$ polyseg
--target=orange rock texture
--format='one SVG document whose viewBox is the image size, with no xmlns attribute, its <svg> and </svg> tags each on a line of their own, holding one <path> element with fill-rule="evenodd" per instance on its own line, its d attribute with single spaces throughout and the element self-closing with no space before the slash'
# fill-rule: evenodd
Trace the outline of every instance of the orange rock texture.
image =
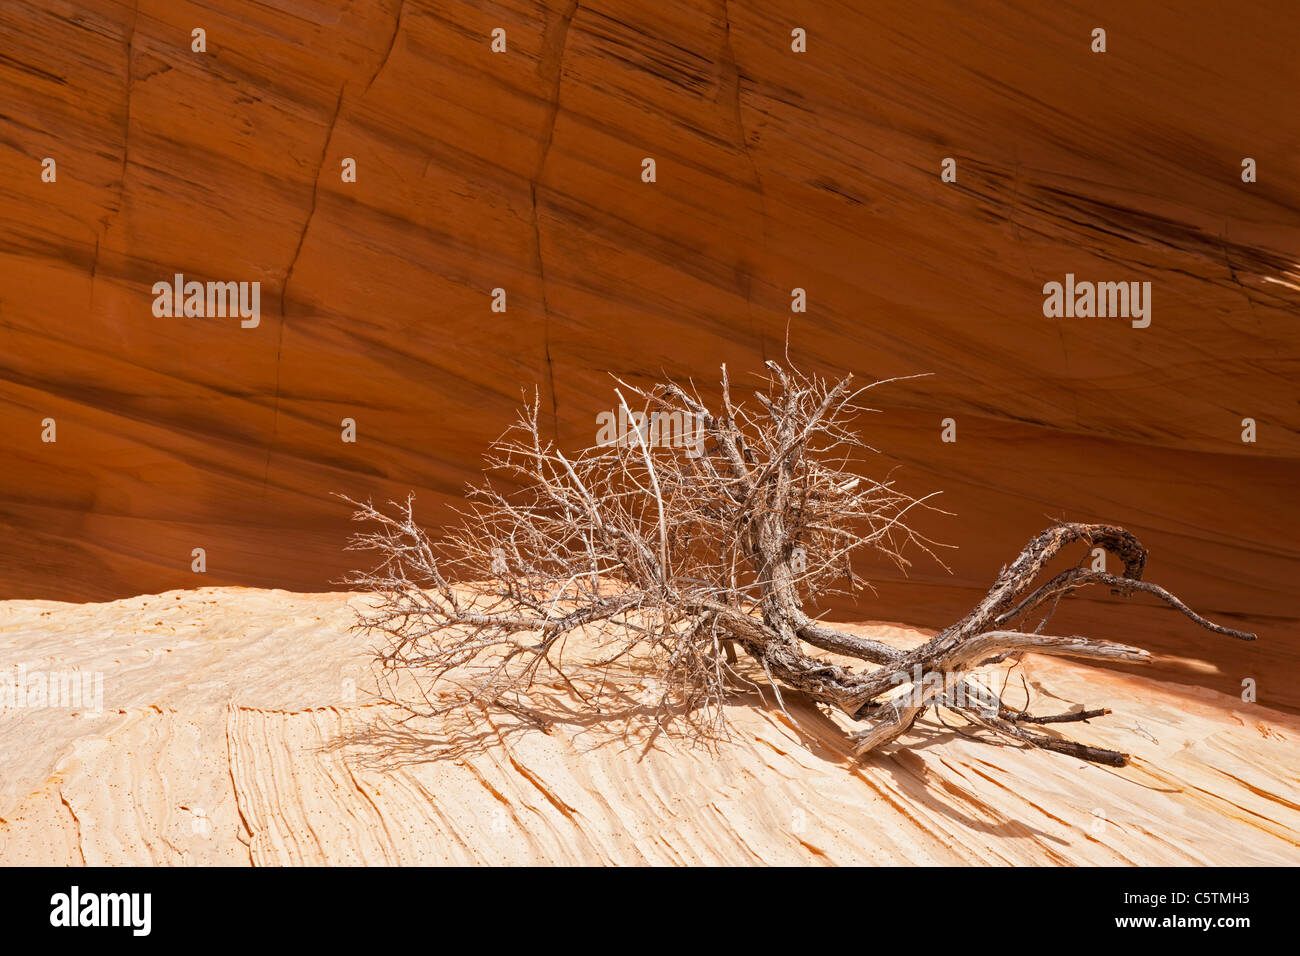
<svg viewBox="0 0 1300 956">
<path fill-rule="evenodd" d="M 866 435 L 908 492 L 940 491 L 951 516 L 926 519 L 953 572 L 920 560 L 908 575 L 868 566 L 877 590 L 839 615 L 941 627 L 963 613 L 1030 536 L 1055 518 L 1123 523 L 1154 551 L 1148 574 L 1217 619 L 1261 632 L 1250 648 L 1198 631 L 1171 612 L 1080 600 L 1067 625 L 1186 658 L 1166 668 L 1229 694 L 1253 676 L 1271 706 L 1300 707 L 1297 628 L 1300 326 L 1299 7 L 1282 0 L 1239 6 L 1211 2 L 1051 4 L 701 0 L 436 3 L 426 0 L 11 2 L 0 5 L 0 441 L 0 596 L 84 601 L 213 584 L 325 590 L 349 567 L 347 510 L 329 492 L 392 498 L 413 489 L 431 525 L 443 521 L 519 401 L 535 385 L 562 444 L 588 444 L 612 398 L 609 376 L 713 379 L 724 361 L 736 380 L 785 352 L 806 368 L 871 377 L 934 373 L 881 389 Z M 1114 318 L 1045 318 L 1042 287 L 1071 273 L 1081 280 L 1151 282 L 1151 326 Z M 152 285 L 179 273 L 198 281 L 259 281 L 261 320 L 154 316 Z M 792 289 L 806 290 L 807 312 L 791 312 Z M 206 574 L 191 571 L 192 549 L 206 550 Z M 357 442 L 341 441 L 342 419 L 356 420 Z M 957 442 L 940 441 L 942 419 L 955 420 Z M 492 312 L 493 289 L 506 290 L 507 311 Z M 1257 441 L 1242 442 L 1243 418 L 1256 421 Z M 793 29 L 806 30 L 806 53 L 792 50 Z M 1243 182 L 1243 158 L 1256 161 L 1257 181 Z M 956 182 L 940 179 L 944 159 L 955 159 Z M 1106 29 L 1106 52 L 1092 52 L 1096 27 Z M 655 159 L 655 182 L 642 181 L 643 159 Z"/>
</svg>

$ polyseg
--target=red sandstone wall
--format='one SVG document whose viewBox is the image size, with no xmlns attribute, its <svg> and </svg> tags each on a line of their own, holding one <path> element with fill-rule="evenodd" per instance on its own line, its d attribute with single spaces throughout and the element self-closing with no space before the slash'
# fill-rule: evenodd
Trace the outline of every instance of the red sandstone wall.
<svg viewBox="0 0 1300 956">
<path fill-rule="evenodd" d="M 326 590 L 345 568 L 346 510 L 328 494 L 399 496 L 414 488 L 431 524 L 444 516 L 526 387 L 540 386 L 563 442 L 589 442 L 610 399 L 608 374 L 711 377 L 724 360 L 736 376 L 784 350 L 808 367 L 872 377 L 934 372 L 880 392 L 869 434 L 911 492 L 941 489 L 953 518 L 929 521 L 927 531 L 954 545 L 951 575 L 922 562 L 908 580 L 878 568 L 878 593 L 849 615 L 940 626 L 964 611 L 1028 537 L 1054 518 L 1122 522 L 1154 550 L 1149 574 L 1224 621 L 1257 628 L 1267 640 L 1243 650 L 1155 609 L 1125 618 L 1101 601 L 1072 611 L 1071 624 L 1210 662 L 1214 687 L 1297 672 L 1300 297 L 1300 132 L 1295 4 L 1117 3 L 507 2 L 23 3 L 0 6 L 0 476 L 0 596 L 86 600 L 213 583 Z M 1041 286 L 1070 272 L 1087 279 L 1151 281 L 1154 321 L 1144 330 L 1120 320 L 1043 318 Z M 230 319 L 154 318 L 150 286 L 179 272 L 191 278 L 260 281 L 263 317 L 255 330 Z M 808 290 L 808 313 L 790 313 L 791 288 Z M 192 547 L 207 549 L 207 575 L 190 572 Z M 341 418 L 357 419 L 358 443 L 340 442 Z M 808 30 L 808 52 L 790 51 L 791 27 Z M 957 158 L 957 183 L 940 182 L 941 159 Z M 357 158 L 358 182 L 340 182 L 342 158 Z M 491 53 L 488 33 L 505 27 L 508 52 Z M 508 289 L 508 312 L 489 311 L 494 287 Z M 958 442 L 939 442 L 943 417 L 957 420 Z M 1107 53 L 1091 53 L 1089 32 L 1107 29 Z M 1240 441 L 1245 416 L 1258 420 L 1258 442 Z M 57 182 L 41 182 L 42 158 L 57 159 Z M 640 181 L 645 156 L 657 159 L 657 183 Z M 1245 156 L 1258 161 L 1258 182 L 1240 180 Z M 57 443 L 40 441 L 44 417 L 57 420 Z M 191 52 L 192 28 L 207 30 L 207 52 Z"/>
</svg>

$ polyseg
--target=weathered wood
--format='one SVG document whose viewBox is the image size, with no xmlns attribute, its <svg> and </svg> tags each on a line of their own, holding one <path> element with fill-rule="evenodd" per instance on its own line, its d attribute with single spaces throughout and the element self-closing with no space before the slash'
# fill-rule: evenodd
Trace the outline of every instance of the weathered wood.
<svg viewBox="0 0 1300 956">
<path fill-rule="evenodd" d="M 661 716 L 683 707 L 722 718 L 722 705 L 739 685 L 770 684 L 778 704 L 791 689 L 871 724 L 852 741 L 860 756 L 900 738 L 929 706 L 953 711 L 1003 738 L 1089 760 L 1122 766 L 1124 755 L 1028 730 L 1021 726 L 1088 720 L 1105 710 L 1041 717 L 1006 708 L 996 694 L 967 677 L 984 665 L 1027 653 L 1131 663 L 1149 663 L 1149 652 L 1122 643 L 1040 633 L 1059 601 L 1083 587 L 1101 584 L 1121 595 L 1150 594 L 1214 633 L 1250 641 L 1254 635 L 1207 621 L 1165 589 L 1142 580 L 1148 553 L 1130 531 L 1110 525 L 1063 523 L 1044 529 L 1001 571 L 986 595 L 958 622 L 909 652 L 846 633 L 808 616 L 805 603 L 838 588 L 858 586 L 851 562 L 856 553 L 874 549 L 904 566 L 916 550 L 937 558 L 930 542 L 907 527 L 906 517 L 929 503 L 858 473 L 853 453 L 870 450 L 852 429 L 865 391 L 850 376 L 832 383 L 769 361 L 767 388 L 757 394 L 757 409 L 734 404 L 725 366 L 718 414 L 694 393 L 672 383 L 646 390 L 619 382 L 620 421 L 650 421 L 652 412 L 691 417 L 705 433 L 700 454 L 687 455 L 678 447 L 653 447 L 641 432 L 567 456 L 542 439 L 536 396 L 512 430 L 494 444 L 487 464 L 523 487 L 509 496 L 489 483 L 475 489 L 462 526 L 432 544 L 415 522 L 409 499 L 396 518 L 357 504 L 357 518 L 379 526 L 355 539 L 354 547 L 380 553 L 380 566 L 353 579 L 379 595 L 379 603 L 358 623 L 385 638 L 378 658 L 386 669 L 415 671 L 424 681 L 426 713 L 499 704 L 525 693 L 541 671 L 553 671 L 588 705 L 564 672 L 564 640 L 576 630 L 598 628 L 614 659 L 636 651 L 655 662 L 663 688 Z M 1072 545 L 1103 548 L 1121 562 L 1121 576 L 1076 566 L 1038 583 L 1049 563 Z M 480 584 L 472 606 L 460 602 L 448 582 L 453 572 Z M 809 652 L 810 648 L 874 666 L 859 670 Z M 1051 602 L 1037 627 L 1012 626 Z M 736 646 L 757 663 L 761 677 L 739 666 Z M 645 411 L 634 415 L 623 390 L 644 400 Z"/>
</svg>

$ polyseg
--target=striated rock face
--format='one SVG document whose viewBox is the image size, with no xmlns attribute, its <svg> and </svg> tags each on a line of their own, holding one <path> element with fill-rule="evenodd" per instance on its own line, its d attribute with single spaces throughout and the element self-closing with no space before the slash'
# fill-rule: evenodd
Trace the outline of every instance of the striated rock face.
<svg viewBox="0 0 1300 956">
<path fill-rule="evenodd" d="M 867 435 L 910 492 L 941 490 L 952 517 L 926 520 L 954 573 L 919 561 L 908 580 L 876 568 L 878 593 L 854 613 L 941 627 L 965 611 L 1028 537 L 1055 517 L 1126 524 L 1154 551 L 1149 574 L 1211 614 L 1262 633 L 1251 649 L 1195 632 L 1172 615 L 1084 603 L 1068 624 L 1205 662 L 1197 679 L 1234 694 L 1248 675 L 1275 706 L 1299 706 L 1297 630 L 1300 304 L 1300 125 L 1294 119 L 1300 8 L 1281 0 L 1236 9 L 1205 0 L 1169 5 L 1115 3 L 1043 11 L 991 3 L 654 2 L 451 3 L 405 0 L 179 4 L 162 0 L 12 3 L 0 7 L 0 505 L 0 594 L 93 600 L 205 583 L 328 589 L 345 568 L 346 511 L 329 492 L 393 497 L 414 489 L 432 524 L 442 520 L 525 390 L 538 387 L 560 441 L 587 444 L 611 398 L 608 375 L 713 378 L 721 361 L 738 377 L 785 350 L 806 367 L 871 377 L 935 373 L 880 390 Z M 1069 274 L 1088 282 L 1151 282 L 1151 322 L 1043 316 L 1043 286 Z M 260 320 L 154 316 L 152 286 L 179 273 L 194 281 L 260 282 Z M 206 578 L 191 572 L 193 548 L 206 551 Z M 1093 28 L 1107 29 L 1107 52 L 1090 51 Z M 792 28 L 807 30 L 807 53 L 791 51 Z M 807 312 L 791 313 L 792 289 L 806 290 Z M 942 419 L 955 419 L 957 442 L 940 442 Z M 1242 418 L 1256 420 L 1258 441 L 1242 443 Z M 492 53 L 490 32 L 506 30 L 506 52 Z M 341 441 L 342 419 L 355 420 L 357 442 Z M 940 180 L 944 158 L 956 159 L 956 182 Z M 642 159 L 656 160 L 656 182 L 642 182 Z M 506 290 L 507 311 L 492 312 L 493 289 Z M 1242 182 L 1245 157 L 1257 162 L 1257 182 Z M 45 418 L 56 420 L 57 442 L 41 441 Z M 356 182 L 341 181 L 344 159 L 356 160 Z M 56 160 L 56 181 L 42 181 L 44 158 Z M 206 51 L 192 51 L 193 29 L 205 29 Z"/>
<path fill-rule="evenodd" d="M 1042 712 L 1109 706 L 1115 713 L 1089 724 L 1069 724 L 1070 737 L 1131 752 L 1130 766 L 1116 770 L 1053 754 L 976 741 L 928 716 L 892 750 L 854 762 L 841 724 L 796 698 L 785 698 L 793 727 L 772 700 L 741 699 L 727 710 L 734 733 L 711 748 L 689 745 L 677 729 L 652 733 L 657 692 L 634 673 L 612 672 L 621 694 L 607 702 L 604 719 L 557 720 L 546 733 L 499 712 L 467 722 L 394 726 L 374 701 L 365 651 L 347 629 L 357 596 L 207 588 L 94 605 L 17 601 L 0 603 L 0 659 L 26 662 L 28 681 L 71 671 L 98 675 L 101 706 L 0 709 L 0 858 L 11 864 L 201 865 L 535 863 L 1293 865 L 1300 861 L 1300 810 L 1294 802 L 1300 764 L 1300 720 L 1215 693 L 1029 656 L 1014 671 Z M 903 647 L 917 643 L 921 633 L 874 624 L 859 631 Z M 435 759 L 434 746 L 457 745 Z"/>
</svg>

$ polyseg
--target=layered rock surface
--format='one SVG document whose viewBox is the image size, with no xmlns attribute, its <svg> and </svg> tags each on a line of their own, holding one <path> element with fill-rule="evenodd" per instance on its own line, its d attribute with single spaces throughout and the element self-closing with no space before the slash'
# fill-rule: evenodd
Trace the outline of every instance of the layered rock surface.
<svg viewBox="0 0 1300 956">
<path fill-rule="evenodd" d="M 1067 726 L 1070 737 L 1132 753 L 1130 766 L 1116 769 L 965 736 L 965 730 L 929 716 L 895 746 L 857 763 L 850 753 L 844 725 L 792 694 L 784 698 L 789 720 L 770 698 L 740 697 L 727 709 L 732 733 L 708 747 L 688 742 L 680 721 L 656 733 L 652 719 L 658 695 L 649 676 L 614 668 L 605 684 L 604 713 L 556 719 L 545 733 L 502 712 L 399 726 L 376 700 L 365 642 L 347 631 L 360 596 L 210 588 L 84 605 L 18 600 L 0 604 L 0 660 L 26 664 L 28 680 L 75 672 L 101 675 L 102 703 L 0 709 L 0 856 L 6 863 L 203 865 L 508 863 L 653 864 L 1295 864 L 1300 861 L 1300 722 L 1286 714 L 1206 691 L 1030 655 L 1009 675 L 1007 700 L 1016 704 L 1028 693 L 1041 713 L 1111 706 L 1109 717 Z M 925 635 L 893 625 L 868 625 L 857 631 L 904 647 Z M 564 703 L 563 688 L 543 683 L 538 692 Z M 574 662 L 594 659 L 586 646 L 574 646 Z"/>
</svg>

